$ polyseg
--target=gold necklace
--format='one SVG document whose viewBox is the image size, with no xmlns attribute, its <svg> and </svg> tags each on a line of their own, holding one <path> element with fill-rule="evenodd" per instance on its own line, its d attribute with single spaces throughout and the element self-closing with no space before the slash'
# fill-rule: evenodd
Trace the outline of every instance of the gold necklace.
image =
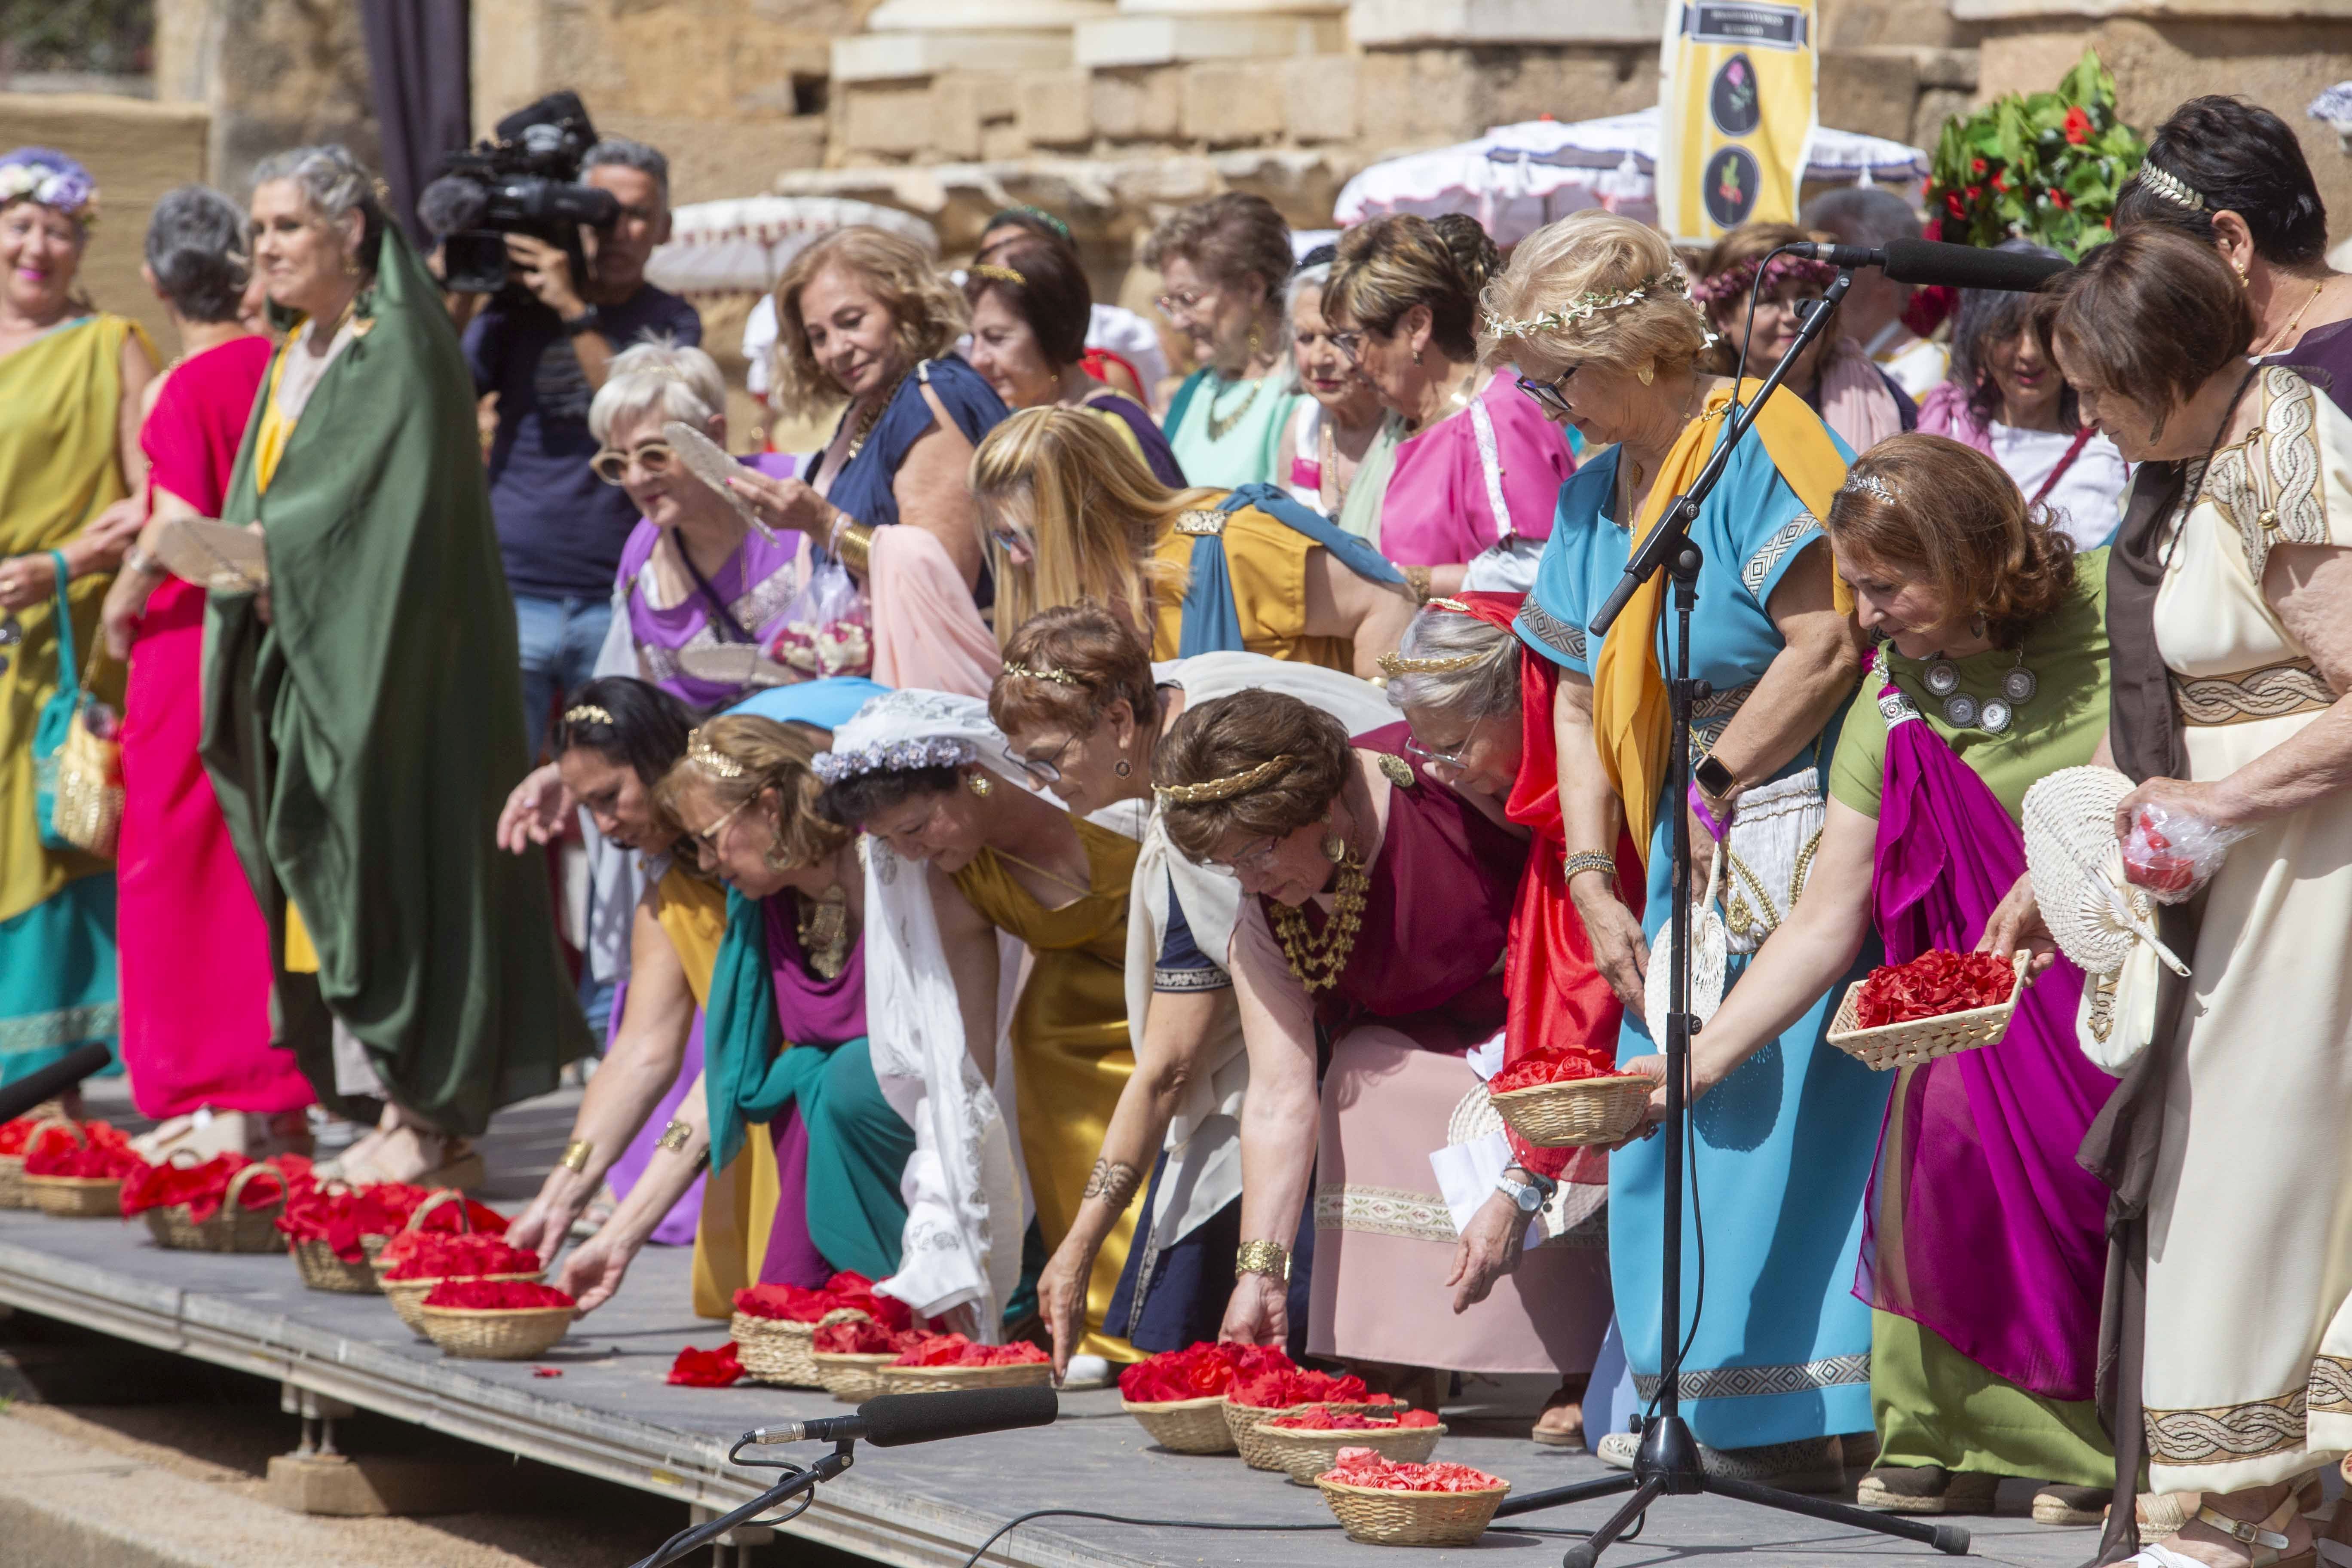
<svg viewBox="0 0 2352 1568">
<path fill-rule="evenodd" d="M 2281 351 L 2304 316 L 2317 300 L 2330 279 L 2323 279 L 2287 323 L 2267 340 L 2265 345 L 2254 357 L 2260 357 Z"/>
<path fill-rule="evenodd" d="M 877 422 L 894 400 L 906 377 L 903 372 L 887 392 L 863 414 L 854 430 L 844 458 L 845 466 L 858 456 Z"/>
<path fill-rule="evenodd" d="M 1220 416 L 1215 401 L 1221 391 L 1213 390 L 1206 405 L 1207 432 L 1212 443 L 1222 441 L 1234 427 L 1254 404 L 1265 383 L 1263 378 L 1244 383 L 1249 386 L 1249 393 L 1229 416 Z"/>
<path fill-rule="evenodd" d="M 1332 987 L 1348 964 L 1360 932 L 1369 882 L 1365 860 L 1348 850 L 1338 863 L 1333 908 L 1319 936 L 1309 930 L 1302 909 L 1276 903 L 1274 910 L 1275 929 L 1292 973 L 1304 985 L 1310 998 L 1318 990 Z"/>
<path fill-rule="evenodd" d="M 797 913 L 796 931 L 801 948 L 811 970 L 821 979 L 829 980 L 838 977 L 845 964 L 848 944 L 846 890 L 838 883 L 814 898 L 804 893 L 796 896 Z"/>
</svg>

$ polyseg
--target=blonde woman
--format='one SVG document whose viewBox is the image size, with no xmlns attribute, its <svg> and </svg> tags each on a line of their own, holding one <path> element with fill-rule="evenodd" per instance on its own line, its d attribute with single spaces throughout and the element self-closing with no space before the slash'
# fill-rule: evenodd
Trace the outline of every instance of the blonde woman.
<svg viewBox="0 0 2352 1568">
<path fill-rule="evenodd" d="M 1100 420 L 1076 410 L 1046 407 L 1015 414 L 982 443 L 971 465 L 971 486 L 997 592 L 996 635 L 1005 641 L 1037 610 L 1097 598 L 1150 633 L 1156 658 L 1223 650 L 1247 651 L 1373 675 L 1380 654 L 1392 651 L 1415 606 L 1400 574 L 1368 545 L 1268 485 L 1172 490 L 1154 481 Z"/>
</svg>

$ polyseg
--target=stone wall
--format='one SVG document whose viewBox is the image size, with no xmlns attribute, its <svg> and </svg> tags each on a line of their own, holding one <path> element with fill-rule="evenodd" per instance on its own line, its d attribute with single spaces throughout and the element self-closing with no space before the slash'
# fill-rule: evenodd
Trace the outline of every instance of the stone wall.
<svg viewBox="0 0 2352 1568">
<path fill-rule="evenodd" d="M 357 6 L 339 0 L 156 0 L 156 97 L 163 102 L 202 106 L 208 117 L 205 162 L 211 182 L 236 196 L 245 194 L 254 164 L 272 153 L 303 144 L 340 141 L 372 167 L 379 162 L 380 138 Z"/>
</svg>

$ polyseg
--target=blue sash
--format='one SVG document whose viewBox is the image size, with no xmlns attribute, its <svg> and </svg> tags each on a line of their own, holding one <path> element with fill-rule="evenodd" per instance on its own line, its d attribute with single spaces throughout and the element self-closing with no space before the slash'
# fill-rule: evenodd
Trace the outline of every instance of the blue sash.
<svg viewBox="0 0 2352 1568">
<path fill-rule="evenodd" d="M 1196 537 L 1191 557 L 1190 579 L 1182 604 L 1179 658 L 1213 651 L 1244 651 L 1244 643 L 1222 534 Z M 1298 503 L 1277 487 L 1261 482 L 1235 488 L 1215 510 L 1228 515 L 1252 506 L 1325 548 L 1358 575 L 1375 582 L 1402 585 L 1403 575 L 1368 542 L 1345 531 L 1329 520 Z"/>
</svg>

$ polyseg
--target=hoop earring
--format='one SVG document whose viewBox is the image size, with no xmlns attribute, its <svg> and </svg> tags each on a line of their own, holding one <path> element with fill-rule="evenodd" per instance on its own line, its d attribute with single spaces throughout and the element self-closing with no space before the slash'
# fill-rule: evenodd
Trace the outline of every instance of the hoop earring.
<svg viewBox="0 0 2352 1568">
<path fill-rule="evenodd" d="M 1412 354 L 1412 363 L 1418 366 L 1423 363 L 1423 354 L 1422 351 L 1416 350 Z"/>
<path fill-rule="evenodd" d="M 1130 763 L 1122 758 L 1114 764 L 1114 773 L 1122 779 L 1130 776 L 1132 770 Z"/>
<path fill-rule="evenodd" d="M 357 260 L 355 251 L 346 251 L 343 258 L 341 269 L 344 276 L 352 278 L 361 277 L 362 270 Z"/>
<path fill-rule="evenodd" d="M 985 798 L 992 793 L 993 784 L 984 773 L 975 771 L 965 775 L 964 784 L 968 792 L 975 797 Z"/>
<path fill-rule="evenodd" d="M 790 868 L 791 862 L 783 858 L 780 852 L 780 845 L 772 842 L 771 846 L 762 853 L 762 860 L 769 870 L 776 872 L 782 872 Z"/>
</svg>

